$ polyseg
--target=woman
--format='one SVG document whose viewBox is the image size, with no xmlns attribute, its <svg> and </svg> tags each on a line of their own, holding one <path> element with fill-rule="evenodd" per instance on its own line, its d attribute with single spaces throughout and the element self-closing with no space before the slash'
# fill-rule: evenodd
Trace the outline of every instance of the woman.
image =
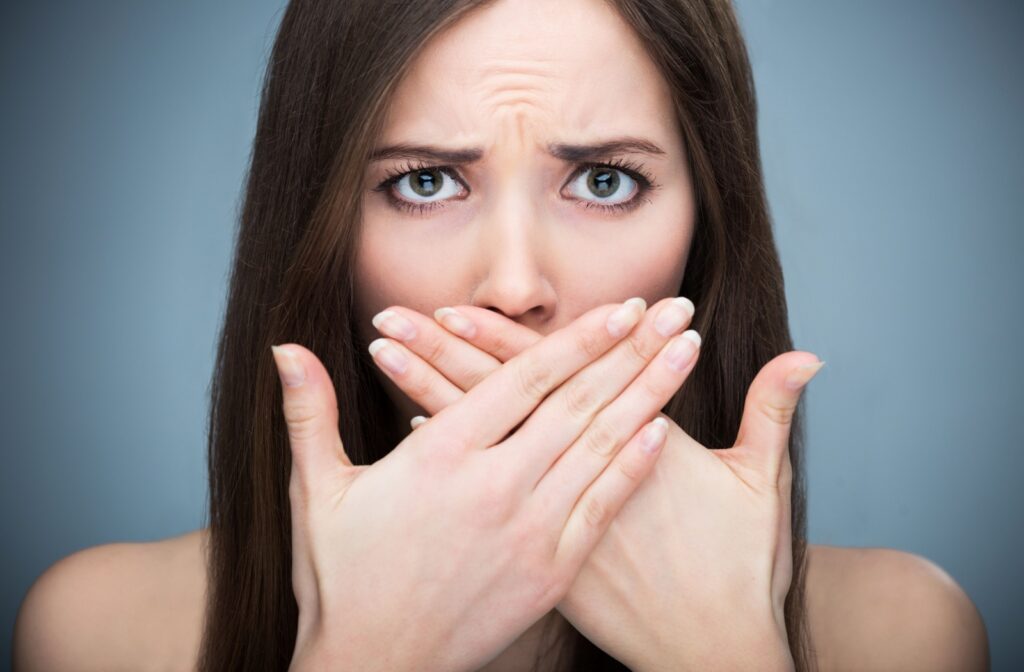
<svg viewBox="0 0 1024 672">
<path fill-rule="evenodd" d="M 983 625 L 963 590 L 927 560 L 896 551 L 806 547 L 799 390 L 820 365 L 811 353 L 791 351 L 782 278 L 764 199 L 750 68 L 733 12 L 725 2 L 499 0 L 495 2 L 340 3 L 292 1 L 283 17 L 265 86 L 214 384 L 210 423 L 210 528 L 155 544 L 93 548 L 57 563 L 32 589 L 20 616 L 15 658 L 22 669 L 60 669 L 84 662 L 100 668 L 197 665 L 201 669 L 562 669 L 979 669 L 988 665 Z M 87 589 L 109 608 L 106 622 L 87 622 L 63 608 Z M 531 483 L 531 506 L 509 507 L 513 483 Z M 665 418 L 652 452 L 640 449 L 655 416 Z M 476 330 L 461 337 L 444 307 L 462 314 Z M 672 342 L 683 348 L 680 367 L 662 367 Z M 620 307 L 625 318 L 618 330 L 601 331 Z M 659 330 L 674 305 L 685 309 L 675 323 Z M 430 156 L 420 145 L 463 153 Z M 128 576 L 138 591 L 116 590 Z M 431 418 L 409 432 L 415 415 Z M 629 142 L 593 149 L 610 138 Z"/>
</svg>

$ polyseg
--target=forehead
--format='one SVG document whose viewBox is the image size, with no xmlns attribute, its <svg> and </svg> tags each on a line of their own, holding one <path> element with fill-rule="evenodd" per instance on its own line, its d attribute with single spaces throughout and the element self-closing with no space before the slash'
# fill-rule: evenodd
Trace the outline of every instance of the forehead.
<svg viewBox="0 0 1024 672">
<path fill-rule="evenodd" d="M 603 0 L 499 0 L 467 14 L 424 46 L 395 92 L 385 125 L 385 141 L 421 140 L 440 137 L 450 142 L 485 140 L 496 118 L 513 109 L 518 117 L 540 125 L 541 133 L 553 136 L 536 140 L 551 141 L 613 135 L 646 135 L 664 139 L 672 136 L 675 121 L 669 88 L 631 27 Z"/>
</svg>

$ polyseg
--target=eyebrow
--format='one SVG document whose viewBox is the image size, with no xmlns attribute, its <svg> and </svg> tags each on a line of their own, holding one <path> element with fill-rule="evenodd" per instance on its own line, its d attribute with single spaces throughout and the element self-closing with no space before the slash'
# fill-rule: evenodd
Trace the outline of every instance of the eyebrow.
<svg viewBox="0 0 1024 672">
<path fill-rule="evenodd" d="M 549 143 L 546 151 L 556 158 L 571 162 L 592 162 L 612 156 L 627 153 L 641 153 L 653 155 L 664 155 L 665 151 L 649 140 L 633 137 L 623 137 L 590 144 Z M 397 158 L 406 159 L 415 159 L 451 165 L 458 165 L 476 162 L 483 156 L 483 150 L 477 147 L 463 148 L 445 148 L 433 145 L 417 145 L 401 143 L 376 149 L 371 154 L 371 162 Z"/>
</svg>

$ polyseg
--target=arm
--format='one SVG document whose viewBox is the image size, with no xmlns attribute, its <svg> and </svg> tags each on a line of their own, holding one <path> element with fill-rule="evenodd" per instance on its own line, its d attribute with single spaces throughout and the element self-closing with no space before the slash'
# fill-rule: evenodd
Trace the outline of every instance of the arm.
<svg viewBox="0 0 1024 672">
<path fill-rule="evenodd" d="M 17 614 L 14 628 L 12 661 L 14 672 L 31 672 L 47 670 L 71 670 L 78 671 L 112 669 L 126 663 L 121 650 L 133 640 L 125 628 L 129 625 L 122 610 L 113 602 L 121 591 L 111 590 L 111 578 L 114 573 L 124 575 L 132 572 L 111 572 L 112 567 L 127 568 L 131 547 L 127 544 L 108 544 L 76 552 L 52 564 L 30 587 Z M 108 635 L 112 632 L 121 633 L 115 639 Z"/>
<path fill-rule="evenodd" d="M 820 547 L 820 560 L 812 561 L 808 582 L 818 584 L 808 592 L 808 607 L 821 669 L 944 670 L 970 671 L 990 669 L 987 633 L 981 615 L 966 593 L 949 574 L 934 562 L 913 553 L 888 548 L 848 548 Z"/>
</svg>

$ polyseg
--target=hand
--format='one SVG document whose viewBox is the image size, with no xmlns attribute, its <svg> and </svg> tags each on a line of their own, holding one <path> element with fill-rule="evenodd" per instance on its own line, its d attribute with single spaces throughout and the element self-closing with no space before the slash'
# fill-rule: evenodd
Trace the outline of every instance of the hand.
<svg viewBox="0 0 1024 672">
<path fill-rule="evenodd" d="M 352 465 L 339 435 L 337 399 L 327 371 L 312 352 L 294 343 L 275 348 L 292 459 L 289 493 L 292 521 L 292 582 L 300 612 L 293 669 L 472 670 L 488 662 L 560 601 L 609 521 L 655 463 L 663 436 L 655 432 L 654 450 L 643 449 L 639 433 L 618 453 L 603 447 L 599 460 L 587 451 L 602 440 L 590 427 L 604 418 L 603 405 L 618 394 L 607 370 L 630 345 L 620 342 L 643 315 L 643 304 L 599 306 L 503 364 L 492 375 L 371 466 Z M 548 467 L 556 461 L 574 464 L 573 472 Z"/>
<path fill-rule="evenodd" d="M 795 366 L 807 363 L 807 353 L 781 354 L 766 365 L 752 383 L 738 439 L 733 449 L 710 451 L 691 439 L 673 421 L 665 455 L 613 522 L 558 608 L 574 626 L 605 650 L 634 669 L 672 669 L 734 667 L 756 660 L 755 668 L 792 669 L 782 608 L 792 575 L 789 499 L 792 476 L 788 455 L 789 422 L 800 392 L 783 387 L 784 376 Z M 396 308 L 414 322 L 422 335 L 405 344 L 432 359 L 430 365 L 406 349 L 413 362 L 405 376 L 391 377 L 404 390 L 431 391 L 413 398 L 432 414 L 462 394 L 448 378 L 468 386 L 486 376 L 488 370 L 540 338 L 537 334 L 494 313 L 469 306 L 456 307 L 471 318 L 476 333 L 466 337 L 473 345 L 448 333 L 414 311 Z M 816 370 L 803 370 L 797 374 L 805 383 Z"/>
</svg>

